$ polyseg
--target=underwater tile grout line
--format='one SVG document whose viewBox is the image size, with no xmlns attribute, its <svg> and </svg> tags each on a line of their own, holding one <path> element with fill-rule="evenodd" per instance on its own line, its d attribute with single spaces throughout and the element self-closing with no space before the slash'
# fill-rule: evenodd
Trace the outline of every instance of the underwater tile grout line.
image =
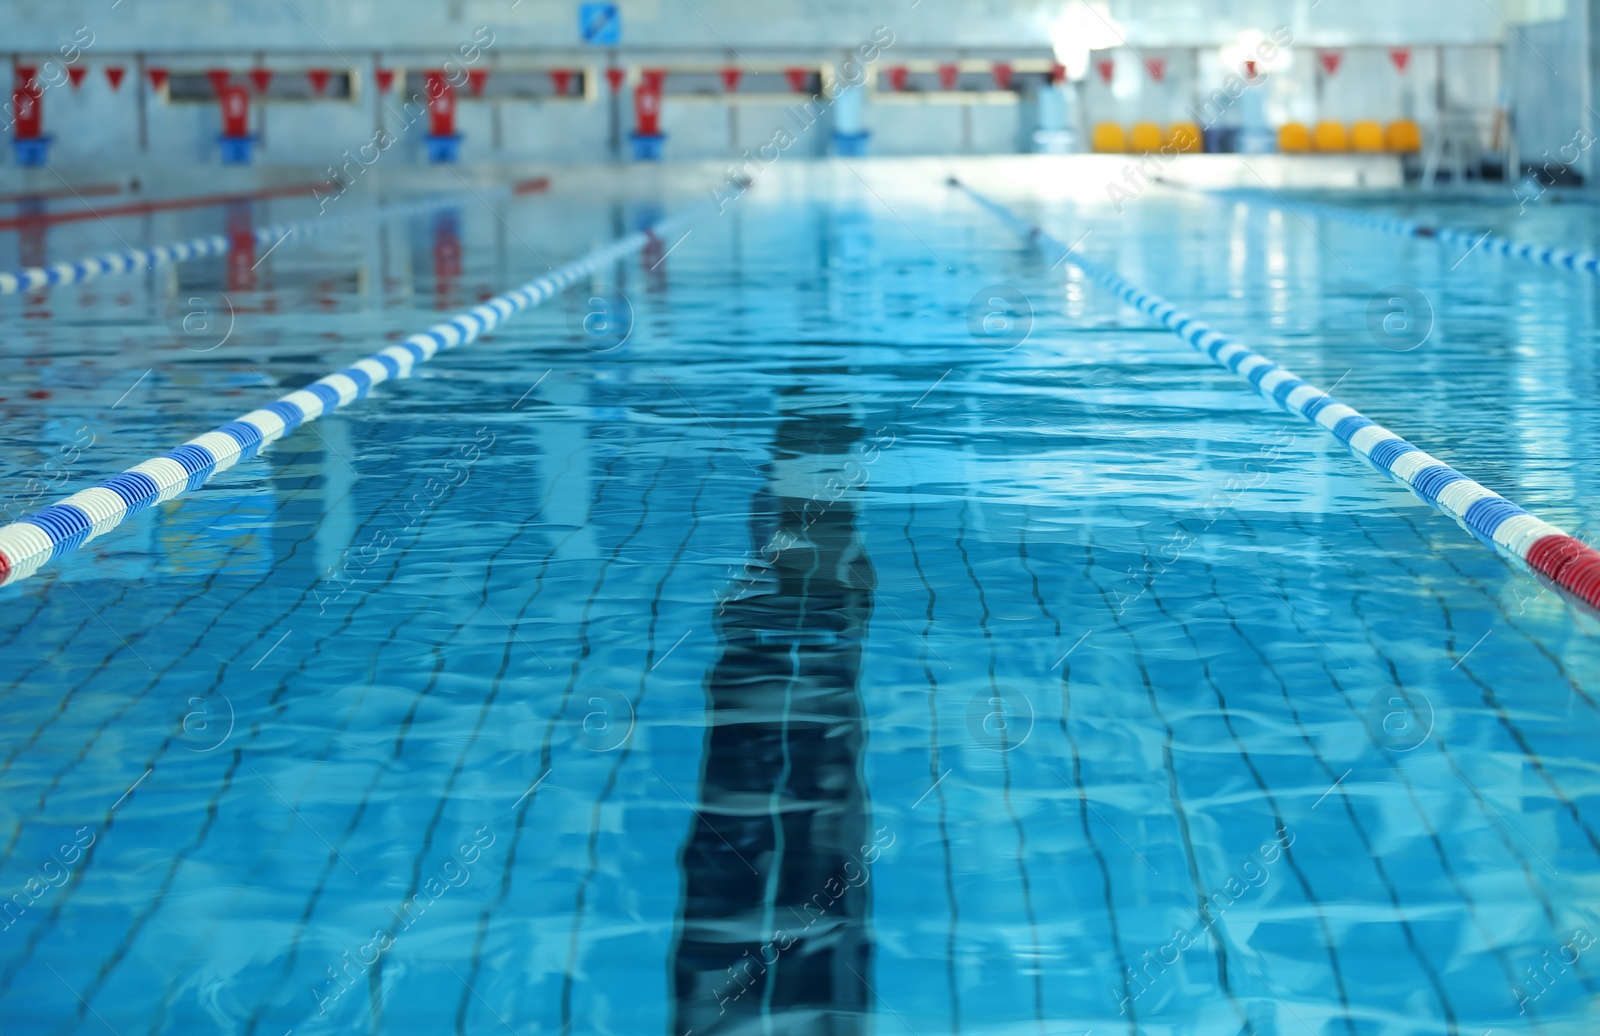
<svg viewBox="0 0 1600 1036">
<path fill-rule="evenodd" d="M 223 255 L 233 250 L 233 242 L 226 234 L 200 236 L 144 248 L 132 248 L 10 272 L 0 272 L 0 297 L 50 286 L 82 283 L 103 275 L 138 271 L 179 261 Z M 269 245 L 268 253 L 289 237 L 306 237 L 325 233 L 361 222 L 395 218 L 425 212 L 459 203 L 459 197 L 451 195 L 397 205 L 375 207 L 337 216 L 320 216 L 259 227 L 250 233 L 256 245 Z"/>
<path fill-rule="evenodd" d="M 1396 217 L 1377 215 L 1315 202 L 1300 202 L 1293 206 L 1254 190 L 1234 190 L 1200 191 L 1213 197 L 1262 204 L 1298 215 L 1307 214 L 1397 235 L 1466 246 L 1469 254 L 1477 250 L 1600 277 L 1600 254 L 1516 241 L 1496 235 L 1491 230 L 1483 232 L 1431 225 Z M 1162 180 L 1163 184 L 1188 188 L 1188 185 Z"/>
<path fill-rule="evenodd" d="M 1141 290 L 1112 270 L 1073 253 L 1062 242 L 971 187 L 953 178 L 948 181 L 1023 235 L 1061 250 L 1064 258 L 1137 309 L 1153 317 L 1204 355 L 1247 381 L 1271 402 L 1326 429 L 1355 453 L 1411 490 L 1416 496 L 1452 518 L 1478 538 L 1518 561 L 1587 605 L 1600 608 L 1600 552 L 1481 485 L 1279 365 L 1208 326 L 1158 296 Z"/>
<path fill-rule="evenodd" d="M 470 343 L 518 313 L 549 298 L 583 276 L 645 246 L 653 238 L 669 233 L 700 213 L 701 204 L 594 251 L 380 351 L 230 422 L 0 529 L 0 586 L 28 577 L 47 562 L 75 550 L 144 509 L 200 487 L 214 474 L 254 456 L 261 448 L 308 422 L 366 396 L 373 386 L 392 378 L 402 378 L 441 351 Z"/>
</svg>

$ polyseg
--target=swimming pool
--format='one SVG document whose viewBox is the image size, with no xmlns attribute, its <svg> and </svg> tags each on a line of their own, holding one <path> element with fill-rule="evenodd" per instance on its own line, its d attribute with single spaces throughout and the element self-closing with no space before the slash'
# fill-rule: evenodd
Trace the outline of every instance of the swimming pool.
<svg viewBox="0 0 1600 1036">
<path fill-rule="evenodd" d="M 793 165 L 480 340 L 427 363 L 0 591 L 5 678 L 0 804 L 7 911 L 0 934 L 0 1011 L 7 1032 L 766 1033 L 1565 1033 L 1600 1023 L 1589 946 L 1600 926 L 1593 740 L 1600 718 L 1595 620 L 1356 458 L 1324 430 L 1270 407 L 1246 385 L 916 164 Z M 997 171 L 984 189 L 1088 256 L 1243 340 L 1544 518 L 1583 538 L 1596 502 L 1595 279 L 1227 199 L 1154 189 L 1116 213 L 1098 191 L 1041 187 Z M 80 489 L 704 197 L 702 188 L 598 198 L 558 179 L 550 198 L 462 197 L 458 208 L 283 247 L 244 278 L 218 260 L 0 300 L 16 339 L 4 353 L 8 500 L 31 474 L 65 469 Z M 1332 201 L 1555 244 L 1594 240 L 1593 208 L 1338 197 Z M 218 345 L 171 329 L 173 291 L 225 294 L 238 318 Z M 1427 339 L 1403 352 L 1368 314 L 1398 284 L 1434 312 Z M 134 245 L 218 230 L 218 214 L 171 216 Z M 50 260 L 117 245 L 108 228 L 80 224 Z M 308 202 L 271 202 L 270 219 L 309 215 Z"/>
</svg>

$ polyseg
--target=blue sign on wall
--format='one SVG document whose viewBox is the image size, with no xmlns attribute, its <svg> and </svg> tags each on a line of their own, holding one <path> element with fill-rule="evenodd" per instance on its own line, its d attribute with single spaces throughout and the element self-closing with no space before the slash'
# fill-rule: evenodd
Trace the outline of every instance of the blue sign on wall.
<svg viewBox="0 0 1600 1036">
<path fill-rule="evenodd" d="M 616 45 L 620 43 L 620 12 L 616 3 L 604 2 L 583 2 L 579 8 L 579 23 L 580 35 L 586 44 L 603 46 Z"/>
</svg>

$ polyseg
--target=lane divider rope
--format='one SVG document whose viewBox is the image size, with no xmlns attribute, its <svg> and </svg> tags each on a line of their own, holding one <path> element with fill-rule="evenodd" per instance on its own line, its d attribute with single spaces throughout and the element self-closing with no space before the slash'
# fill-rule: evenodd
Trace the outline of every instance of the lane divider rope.
<svg viewBox="0 0 1600 1036">
<path fill-rule="evenodd" d="M 1600 254 L 1593 252 L 1575 252 L 1567 249 L 1515 241 L 1487 232 L 1429 225 L 1412 220 L 1370 213 L 1314 202 L 1297 202 L 1293 207 L 1281 200 L 1251 190 L 1206 191 L 1216 197 L 1265 204 L 1295 214 L 1306 214 L 1402 236 L 1426 239 L 1462 246 L 1470 250 L 1528 261 L 1552 267 L 1600 277 Z"/>
<path fill-rule="evenodd" d="M 200 487 L 215 474 L 255 455 L 266 445 L 310 421 L 368 395 L 373 387 L 392 378 L 403 378 L 439 352 L 473 342 L 517 314 L 559 293 L 586 275 L 640 249 L 698 214 L 697 207 L 623 238 L 337 371 L 264 407 L 245 414 L 160 456 L 146 461 L 0 529 L 0 586 L 29 577 L 42 565 L 81 547 L 144 509 Z"/>
<path fill-rule="evenodd" d="M 337 186 L 337 181 L 314 181 L 273 187 L 266 187 L 244 192 L 201 195 L 186 195 L 137 201 L 100 207 L 89 205 L 54 211 L 25 212 L 13 217 L 0 219 L 0 230 L 13 230 L 53 226 L 63 223 L 93 220 L 217 206 L 232 203 L 300 196 L 325 191 Z"/>
<path fill-rule="evenodd" d="M 145 248 L 134 248 L 10 272 L 0 272 L 0 296 L 57 285 L 81 283 L 103 275 L 138 271 L 174 262 L 223 255 L 232 249 L 229 237 L 220 234 L 196 237 Z M 360 223 L 406 216 L 461 203 L 459 197 L 453 195 L 361 210 L 343 215 L 317 217 L 263 226 L 254 230 L 251 234 L 258 245 L 274 245 L 288 237 L 302 238 L 319 235 Z"/>
<path fill-rule="evenodd" d="M 1410 489 L 1416 496 L 1457 521 L 1475 537 L 1515 559 L 1587 605 L 1600 608 L 1600 553 L 1475 481 L 1260 354 L 1218 332 L 1158 296 L 1145 292 L 1110 269 L 1076 254 L 1037 225 L 1027 223 L 1003 205 L 952 179 L 952 183 L 1026 237 L 1051 245 L 1083 273 L 1131 305 L 1155 319 L 1206 356 L 1250 383 L 1260 394 L 1278 406 L 1326 429 L 1356 454 Z"/>
</svg>

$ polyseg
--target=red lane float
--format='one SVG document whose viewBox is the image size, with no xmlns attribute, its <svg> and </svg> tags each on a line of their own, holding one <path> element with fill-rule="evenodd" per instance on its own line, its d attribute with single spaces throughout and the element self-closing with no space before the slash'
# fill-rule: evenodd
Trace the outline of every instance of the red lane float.
<svg viewBox="0 0 1600 1036">
<path fill-rule="evenodd" d="M 229 83 L 219 89 L 219 99 L 224 137 L 235 138 L 247 138 L 249 134 L 248 116 L 249 112 L 248 92 L 243 85 Z"/>
<path fill-rule="evenodd" d="M 120 193 L 123 189 L 120 184 L 93 184 L 87 185 L 54 189 L 0 194 L 0 204 L 41 201 L 69 198 L 100 196 Z"/>
<path fill-rule="evenodd" d="M 459 153 L 461 135 L 455 129 L 456 101 L 454 88 L 443 70 L 429 70 L 425 76 L 425 91 L 428 97 L 429 119 L 429 133 L 426 139 L 429 161 L 435 163 L 450 163 L 455 161 Z"/>
<path fill-rule="evenodd" d="M 219 139 L 223 164 L 249 164 L 254 138 L 249 131 L 249 89 L 243 85 L 229 82 L 224 72 L 218 90 L 218 96 L 221 113 L 222 129 Z"/>
<path fill-rule="evenodd" d="M 16 140 L 39 140 L 42 136 L 42 116 L 41 91 L 26 85 L 15 87 L 12 97 Z"/>
<path fill-rule="evenodd" d="M 227 291 L 250 291 L 256 287 L 255 269 L 258 264 L 256 258 L 256 236 L 251 207 L 246 203 L 237 203 L 229 207 L 226 218 L 226 235 L 230 244 L 225 260 L 225 282 Z"/>
<path fill-rule="evenodd" d="M 455 118 L 456 110 L 454 89 L 443 71 L 435 70 L 426 73 L 426 91 L 429 98 L 430 134 L 436 136 L 450 136 L 455 134 Z"/>
<path fill-rule="evenodd" d="M 220 205 L 242 200 L 259 200 L 306 195 L 318 190 L 327 191 L 331 185 L 324 181 L 244 192 L 196 196 L 134 203 L 95 209 L 33 214 L 0 220 L 0 230 L 22 229 L 70 222 L 129 215 L 142 215 L 158 212 Z"/>
<path fill-rule="evenodd" d="M 635 91 L 636 120 L 637 132 L 643 136 L 659 136 L 660 94 L 642 83 Z"/>
<path fill-rule="evenodd" d="M 37 69 L 33 66 L 17 65 L 16 70 L 16 85 L 12 93 L 11 108 L 14 130 L 14 146 L 17 165 L 27 167 L 43 166 L 47 160 L 49 138 L 43 134 L 42 119 L 42 100 L 43 88 L 36 76 Z"/>
<path fill-rule="evenodd" d="M 1600 553 L 1565 533 L 1546 536 L 1536 541 L 1528 550 L 1524 559 L 1532 568 L 1564 590 L 1578 597 L 1593 607 L 1600 608 Z"/>
<path fill-rule="evenodd" d="M 635 129 L 630 135 L 634 158 L 643 161 L 659 160 L 662 156 L 664 137 L 660 127 L 661 101 L 666 73 L 663 69 L 644 69 L 634 93 Z"/>
</svg>

